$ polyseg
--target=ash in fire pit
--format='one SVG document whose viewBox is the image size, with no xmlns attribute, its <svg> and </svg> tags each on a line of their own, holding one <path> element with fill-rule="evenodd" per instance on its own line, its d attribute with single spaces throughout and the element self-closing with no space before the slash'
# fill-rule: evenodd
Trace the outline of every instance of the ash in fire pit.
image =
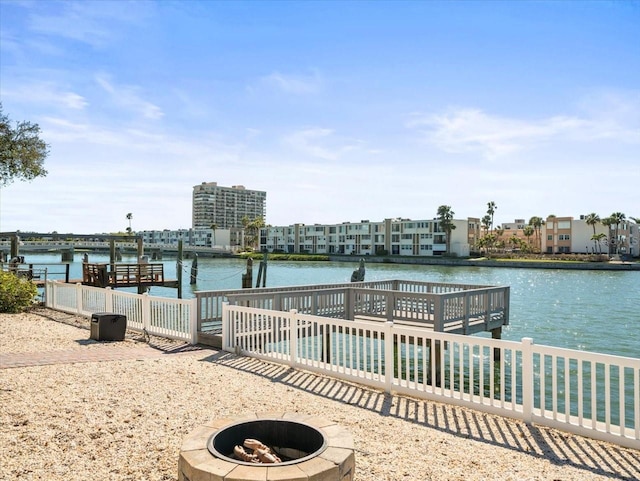
<svg viewBox="0 0 640 481">
<path fill-rule="evenodd" d="M 310 425 L 301 422 L 281 419 L 262 419 L 240 422 L 229 426 L 212 435 L 207 445 L 210 452 L 215 456 L 246 464 L 265 463 L 291 464 L 302 461 L 311 456 L 318 456 L 326 447 L 326 440 L 321 431 Z"/>
<path fill-rule="evenodd" d="M 350 434 L 344 427 L 324 418 L 296 413 L 286 413 L 278 415 L 243 415 L 233 418 L 216 419 L 196 429 L 183 440 L 178 466 L 178 481 L 227 481 L 252 480 L 276 480 L 280 481 L 295 480 L 349 481 L 353 479 L 355 468 L 353 440 Z M 279 458 L 281 462 L 256 462 L 252 455 L 265 447 L 274 458 Z M 240 459 L 233 453 L 241 447 L 247 455 L 247 459 Z"/>
</svg>

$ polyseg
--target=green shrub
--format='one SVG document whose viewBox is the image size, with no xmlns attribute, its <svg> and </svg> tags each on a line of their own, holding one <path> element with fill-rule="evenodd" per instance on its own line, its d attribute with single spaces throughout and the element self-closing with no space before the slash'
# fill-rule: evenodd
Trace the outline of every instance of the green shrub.
<svg viewBox="0 0 640 481">
<path fill-rule="evenodd" d="M 19 277 L 12 273 L 0 271 L 0 313 L 15 313 L 23 311 L 32 305 L 37 295 L 37 288 L 31 281 Z"/>
</svg>

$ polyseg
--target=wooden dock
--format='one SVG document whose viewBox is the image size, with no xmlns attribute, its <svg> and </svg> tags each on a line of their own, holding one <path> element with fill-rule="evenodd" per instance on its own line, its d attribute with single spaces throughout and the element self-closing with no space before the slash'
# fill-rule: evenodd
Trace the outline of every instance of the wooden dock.
<svg viewBox="0 0 640 481">
<path fill-rule="evenodd" d="M 177 288 L 178 284 L 178 280 L 167 280 L 164 276 L 164 267 L 161 263 L 115 264 L 100 264 L 84 263 L 82 284 L 91 286 L 104 288 L 143 287 L 143 288 L 157 286 Z"/>
<path fill-rule="evenodd" d="M 296 308 L 297 313 L 349 320 L 363 320 L 371 322 L 387 322 L 454 334 L 470 335 L 490 331 L 492 338 L 500 339 L 503 326 L 509 325 L 509 302 L 510 290 L 508 286 L 467 285 L 398 280 L 382 280 L 378 281 L 337 284 L 217 291 L 202 291 L 195 293 L 200 307 L 198 322 L 199 342 L 205 344 L 220 343 L 216 337 L 221 335 L 222 303 L 280 311 L 289 311 Z"/>
</svg>

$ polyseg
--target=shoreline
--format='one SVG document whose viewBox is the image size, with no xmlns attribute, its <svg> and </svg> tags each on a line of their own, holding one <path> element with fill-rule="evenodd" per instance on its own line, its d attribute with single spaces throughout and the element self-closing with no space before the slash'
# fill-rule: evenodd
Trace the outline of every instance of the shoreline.
<svg viewBox="0 0 640 481">
<path fill-rule="evenodd" d="M 394 258 L 371 256 L 364 256 L 367 263 L 387 263 L 409 265 L 436 265 L 456 267 L 487 267 L 510 268 L 555 269 L 578 270 L 632 271 L 640 271 L 640 262 L 624 262 L 620 261 L 598 262 L 524 260 L 502 259 L 504 260 L 482 258 L 478 259 L 430 258 L 394 257 Z M 330 256 L 328 260 L 336 262 L 354 262 L 362 257 L 355 256 L 349 257 Z"/>
</svg>

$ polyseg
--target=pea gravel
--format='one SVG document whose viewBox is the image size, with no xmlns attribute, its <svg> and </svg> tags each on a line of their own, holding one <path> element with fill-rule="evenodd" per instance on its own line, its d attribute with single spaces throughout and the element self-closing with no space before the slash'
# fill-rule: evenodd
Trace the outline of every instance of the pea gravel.
<svg viewBox="0 0 640 481">
<path fill-rule="evenodd" d="M 44 309 L 21 314 L 0 314 L 0 355 L 63 350 L 104 350 L 126 347 L 139 349 L 149 345 L 165 355 L 128 360 L 55 364 L 26 367 L 10 367 L 0 370 L 0 480 L 84 481 L 88 480 L 177 481 L 177 464 L 181 441 L 190 431 L 212 419 L 245 413 L 296 412 L 321 416 L 339 422 L 352 433 L 356 448 L 356 481 L 435 480 L 561 480 L 640 479 L 640 451 L 625 448 L 462 408 L 393 395 L 333 379 L 207 348 L 185 349 L 178 343 L 128 332 L 125 342 L 103 343 L 89 340 L 89 319 Z"/>
</svg>

